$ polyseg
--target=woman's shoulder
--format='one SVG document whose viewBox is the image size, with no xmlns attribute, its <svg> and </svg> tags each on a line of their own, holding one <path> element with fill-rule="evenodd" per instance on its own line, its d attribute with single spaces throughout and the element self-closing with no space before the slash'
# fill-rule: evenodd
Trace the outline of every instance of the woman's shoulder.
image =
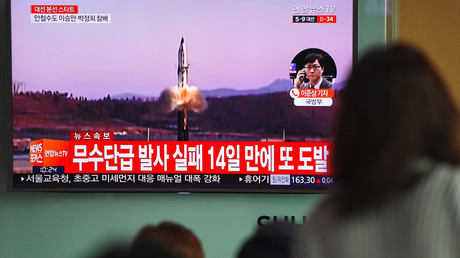
<svg viewBox="0 0 460 258">
<path fill-rule="evenodd" d="M 460 209 L 460 166 L 446 163 L 438 163 L 434 164 L 429 176 L 426 181 L 424 187 L 427 192 L 427 197 L 431 196 L 432 198 L 438 196 L 438 201 L 442 201 L 447 205 L 452 205 Z"/>
<path fill-rule="evenodd" d="M 449 194 L 460 195 L 460 166 L 453 164 L 442 162 L 428 161 L 424 160 L 419 163 L 419 173 L 424 174 L 424 176 L 419 188 L 425 191 L 429 194 Z"/>
<path fill-rule="evenodd" d="M 386 204 L 379 206 L 375 209 L 364 210 L 358 213 L 357 217 L 362 218 L 376 213 L 380 213 L 382 209 L 387 210 L 397 209 L 398 210 L 410 209 L 406 204 L 410 204 L 410 207 L 415 208 L 418 204 L 421 206 L 430 206 L 432 201 L 435 206 L 443 205 L 450 206 L 454 206 L 458 209 L 460 215 L 460 166 L 442 162 L 437 162 L 427 159 L 419 159 L 414 168 L 415 174 L 418 174 L 412 178 L 414 181 L 410 188 L 403 192 L 398 196 L 390 199 Z M 330 194 L 317 204 L 310 214 L 309 219 L 315 222 L 311 224 L 330 224 L 343 219 L 339 207 L 340 198 L 334 194 Z M 366 194 L 364 191 L 362 194 Z"/>
</svg>

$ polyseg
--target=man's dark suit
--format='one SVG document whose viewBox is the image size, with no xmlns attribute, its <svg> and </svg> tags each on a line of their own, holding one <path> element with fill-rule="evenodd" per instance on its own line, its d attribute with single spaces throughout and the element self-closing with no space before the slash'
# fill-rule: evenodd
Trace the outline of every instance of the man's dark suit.
<svg viewBox="0 0 460 258">
<path fill-rule="evenodd" d="M 324 78 L 323 78 L 322 82 L 319 88 L 322 89 L 331 89 L 333 85 L 332 83 Z M 305 89 L 310 88 L 310 82 L 306 83 L 305 82 L 303 83 L 299 86 L 299 89 Z"/>
</svg>

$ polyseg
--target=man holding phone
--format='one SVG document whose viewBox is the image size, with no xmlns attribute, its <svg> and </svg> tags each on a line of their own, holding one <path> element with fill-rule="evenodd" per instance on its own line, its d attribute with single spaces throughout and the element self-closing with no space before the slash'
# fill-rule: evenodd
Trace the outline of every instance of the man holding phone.
<svg viewBox="0 0 460 258">
<path fill-rule="evenodd" d="M 313 52 L 305 56 L 306 66 L 298 72 L 296 77 L 294 87 L 300 89 L 332 89 L 332 83 L 322 77 L 324 70 L 324 56 L 319 53 Z"/>
</svg>

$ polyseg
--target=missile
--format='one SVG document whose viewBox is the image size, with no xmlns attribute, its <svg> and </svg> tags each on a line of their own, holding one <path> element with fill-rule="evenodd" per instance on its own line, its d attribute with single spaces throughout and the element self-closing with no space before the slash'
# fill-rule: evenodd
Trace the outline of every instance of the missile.
<svg viewBox="0 0 460 258">
<path fill-rule="evenodd" d="M 178 55 L 178 67 L 177 71 L 178 75 L 178 83 L 179 87 L 189 86 L 188 85 L 188 72 L 189 66 L 187 52 L 187 48 L 185 44 L 184 38 L 182 36 L 181 40 Z"/>
<path fill-rule="evenodd" d="M 187 54 L 187 50 L 183 36 L 181 40 L 178 53 L 178 66 L 177 70 L 178 76 L 178 88 L 188 88 L 188 72 L 189 66 Z M 189 132 L 187 120 L 188 119 L 186 107 L 182 111 L 178 109 L 178 141 L 188 141 L 189 137 Z"/>
<path fill-rule="evenodd" d="M 188 141 L 189 139 L 188 112 L 192 111 L 197 113 L 205 111 L 208 107 L 206 100 L 197 87 L 189 85 L 188 78 L 189 66 L 187 48 L 185 44 L 184 38 L 181 38 L 180 45 L 178 51 L 178 58 L 177 69 L 178 83 L 173 87 L 165 89 L 160 95 L 159 102 L 162 111 L 170 113 L 175 110 L 177 113 L 177 141 Z"/>
</svg>

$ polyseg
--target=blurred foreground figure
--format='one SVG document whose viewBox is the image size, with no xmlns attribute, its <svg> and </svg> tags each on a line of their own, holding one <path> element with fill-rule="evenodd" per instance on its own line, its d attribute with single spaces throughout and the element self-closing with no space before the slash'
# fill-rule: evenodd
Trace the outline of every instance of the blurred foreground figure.
<svg viewBox="0 0 460 258">
<path fill-rule="evenodd" d="M 140 230 L 133 243 L 131 249 L 131 257 L 146 258 L 204 258 L 204 255 L 200 241 L 191 230 L 173 222 L 163 222 L 156 226 L 152 225 L 146 226 Z"/>
<path fill-rule="evenodd" d="M 395 46 L 371 52 L 362 59 L 352 74 L 343 96 L 343 103 L 337 127 L 332 158 L 336 182 L 335 191 L 314 210 L 296 245 L 296 257 L 358 258 L 439 257 L 460 257 L 460 179 L 458 142 L 457 133 L 458 113 L 443 82 L 428 62 L 417 50 L 404 46 Z"/>
<path fill-rule="evenodd" d="M 294 237 L 298 232 L 300 226 L 295 224 L 287 223 L 276 223 L 266 225 L 258 229 L 258 231 L 249 239 L 245 243 L 242 247 L 237 257 L 240 258 L 292 258 L 292 250 Z"/>
</svg>

